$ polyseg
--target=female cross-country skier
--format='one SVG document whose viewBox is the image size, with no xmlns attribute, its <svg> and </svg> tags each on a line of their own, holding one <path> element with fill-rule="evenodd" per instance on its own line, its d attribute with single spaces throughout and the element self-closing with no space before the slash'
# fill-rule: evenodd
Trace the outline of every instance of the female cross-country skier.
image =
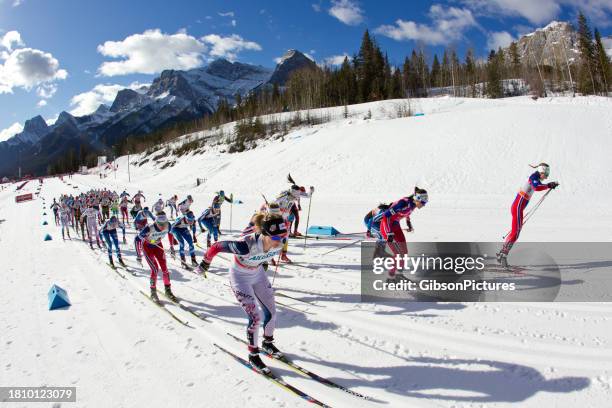
<svg viewBox="0 0 612 408">
<path fill-rule="evenodd" d="M 157 201 L 154 203 L 153 208 L 154 212 L 157 214 L 163 211 L 165 207 L 165 204 L 162 198 L 160 196 Z"/>
<path fill-rule="evenodd" d="M 216 194 L 212 201 L 211 208 L 215 209 L 217 214 L 216 215 L 215 223 L 217 231 L 220 235 L 221 210 L 221 205 L 226 201 L 233 204 L 233 192 L 228 198 L 225 194 L 224 190 L 220 190 L 217 195 Z"/>
<path fill-rule="evenodd" d="M 171 283 L 164 250 L 162 243 L 162 239 L 169 231 L 169 223 L 166 214 L 162 211 L 155 219 L 154 223 L 144 227 L 135 238 L 135 243 L 137 254 L 137 259 L 140 260 L 143 253 L 151 270 L 150 283 L 151 298 L 155 301 L 160 302 L 156 290 L 156 282 L 159 269 L 161 269 L 166 295 L 171 301 L 178 301 L 171 290 Z"/>
<path fill-rule="evenodd" d="M 53 211 L 56 225 L 59 225 L 59 217 L 58 213 L 60 208 L 60 206 L 57 202 L 55 198 L 54 197 L 51 207 L 50 207 Z"/>
<path fill-rule="evenodd" d="M 98 247 L 101 248 L 100 240 L 98 234 L 98 223 L 101 217 L 99 211 L 90 204 L 83 212 L 80 218 L 81 222 L 85 221 L 87 227 L 87 231 L 90 247 L 93 250 L 93 238 L 95 237 L 96 242 Z M 84 235 L 82 239 L 85 239 Z"/>
<path fill-rule="evenodd" d="M 173 195 L 170 199 L 167 200 L 166 204 L 170 209 L 171 214 L 171 218 L 175 218 L 175 216 L 178 217 L 177 201 L 178 199 L 177 195 Z"/>
<path fill-rule="evenodd" d="M 408 232 L 412 232 L 413 228 L 410 219 L 412 212 L 417 208 L 421 208 L 427 204 L 428 200 L 428 195 L 427 191 L 415 186 L 414 194 L 401 198 L 393 203 L 387 208 L 378 212 L 379 213 L 372 217 L 370 233 L 380 241 L 385 242 L 392 252 L 394 256 L 398 255 L 402 256 L 408 253 L 407 246 L 405 237 L 400 224 L 401 219 L 406 219 Z M 396 271 L 393 269 L 389 271 L 389 278 L 394 280 Z M 379 223 L 379 230 L 377 230 L 377 223 Z"/>
<path fill-rule="evenodd" d="M 201 234 L 207 229 L 207 247 L 211 247 L 211 234 L 214 239 L 215 243 L 218 241 L 219 231 L 217 222 L 219 221 L 217 214 L 221 210 L 212 206 L 205 210 L 198 218 L 197 221 L 200 228 Z"/>
<path fill-rule="evenodd" d="M 276 311 L 273 290 L 265 272 L 269 261 L 280 255 L 284 241 L 288 238 L 287 222 L 279 214 L 259 213 L 254 220 L 256 232 L 246 235 L 235 241 L 221 241 L 216 243 L 208 249 L 199 267 L 202 272 L 207 271 L 214 257 L 221 252 L 235 254 L 229 271 L 231 288 L 238 301 L 248 317 L 247 334 L 249 361 L 257 370 L 267 374 L 270 370 L 260 358 L 258 343 L 260 319 L 259 309 L 257 305 L 259 303 L 264 313 L 263 329 L 264 337 L 261 347 L 266 353 L 280 357 L 282 353 L 275 347 L 273 337 L 275 325 Z"/>
<path fill-rule="evenodd" d="M 70 240 L 71 239 L 69 231 L 69 226 L 72 225 L 72 212 L 70 208 L 67 203 L 63 202 L 61 205 L 59 212 L 60 221 L 63 239 L 65 239 L 65 232 Z"/>
<path fill-rule="evenodd" d="M 541 182 L 550 176 L 550 166 L 544 162 L 536 166 L 531 165 L 529 166 L 537 170 L 530 175 L 528 179 L 520 189 L 511 207 L 512 221 L 511 231 L 508 235 L 500 252 L 497 253 L 497 261 L 504 267 L 508 267 L 507 258 L 509 252 L 519 236 L 523 223 L 523 216 L 524 210 L 528 204 L 535 190 L 536 191 L 542 191 L 556 188 L 560 184 L 557 182 L 551 182 L 544 184 Z"/>
<path fill-rule="evenodd" d="M 299 202 L 300 197 L 305 197 L 309 198 L 314 192 L 314 187 L 310 186 L 309 193 L 305 192 L 305 188 L 292 183 L 290 189 L 282 191 L 274 201 L 279 207 L 283 218 L 287 224 L 288 231 L 294 216 L 291 213 L 291 209 L 295 204 Z M 291 260 L 287 257 L 288 245 L 288 239 L 283 247 L 280 260 L 287 263 L 291 263 Z M 272 263 L 273 265 L 276 261 L 274 259 Z"/>
<path fill-rule="evenodd" d="M 125 225 L 129 220 L 128 213 L 128 204 L 132 202 L 129 198 L 128 195 L 123 195 L 123 192 L 120 199 L 119 207 L 121 212 L 122 220 L 122 221 Z"/>
<path fill-rule="evenodd" d="M 186 214 L 178 217 L 172 225 L 170 229 L 171 234 L 179 243 L 179 252 L 181 263 L 184 267 L 188 267 L 185 258 L 185 242 L 189 246 L 189 250 L 192 266 L 198 266 L 195 255 L 195 250 L 190 230 L 191 226 L 195 224 L 195 217 L 192 211 L 190 209 Z M 171 239 L 170 243 L 172 250 L 174 242 Z"/>
<path fill-rule="evenodd" d="M 100 230 L 99 235 L 106 243 L 108 254 L 109 262 L 112 267 L 115 266 L 113 261 L 112 252 L 112 248 L 114 244 L 118 261 L 122 266 L 126 266 L 122 258 L 121 251 L 120 251 L 117 233 L 117 228 L 121 228 L 123 235 L 123 242 L 126 243 L 125 234 L 125 225 L 119 222 L 118 218 L 114 214 L 101 226 Z"/>
</svg>

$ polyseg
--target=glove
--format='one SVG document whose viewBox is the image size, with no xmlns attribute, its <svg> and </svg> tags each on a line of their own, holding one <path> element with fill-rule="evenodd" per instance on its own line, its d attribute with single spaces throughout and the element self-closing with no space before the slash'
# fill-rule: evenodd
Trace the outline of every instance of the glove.
<svg viewBox="0 0 612 408">
<path fill-rule="evenodd" d="M 266 271 L 267 271 L 269 266 L 270 265 L 266 262 L 265 261 L 262 265 L 262 266 L 265 272 Z"/>
<path fill-rule="evenodd" d="M 395 234 L 392 233 L 388 234 L 387 238 L 387 242 L 391 243 L 394 242 L 394 235 Z"/>
<path fill-rule="evenodd" d="M 368 238 L 372 238 L 372 235 L 370 231 L 366 231 L 366 237 Z"/>
<path fill-rule="evenodd" d="M 551 182 L 547 184 L 547 187 L 551 189 L 555 189 L 559 184 L 558 182 Z"/>
<path fill-rule="evenodd" d="M 315 189 L 314 190 L 314 186 L 310 186 L 310 193 L 312 194 L 313 193 Z"/>
</svg>

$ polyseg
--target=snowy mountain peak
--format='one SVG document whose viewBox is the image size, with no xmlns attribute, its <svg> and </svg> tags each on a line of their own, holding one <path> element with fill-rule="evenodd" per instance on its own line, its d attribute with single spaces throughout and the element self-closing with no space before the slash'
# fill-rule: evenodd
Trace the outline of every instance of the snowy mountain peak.
<svg viewBox="0 0 612 408">
<path fill-rule="evenodd" d="M 54 125 L 56 127 L 63 124 L 69 123 L 76 124 L 76 121 L 74 116 L 73 116 L 69 113 L 65 111 L 62 111 Z"/>
<path fill-rule="evenodd" d="M 99 106 L 94 113 L 95 114 L 105 114 L 109 112 L 110 112 L 110 107 L 104 104 L 100 104 Z"/>
<path fill-rule="evenodd" d="M 289 78 L 289 75 L 296 70 L 305 69 L 318 69 L 315 63 L 303 53 L 295 49 L 290 49 L 281 57 L 269 82 L 275 84 L 283 86 Z"/>
<path fill-rule="evenodd" d="M 37 142 L 50 132 L 50 129 L 43 118 L 39 115 L 26 121 L 22 131 L 6 141 L 7 145 L 12 146 L 17 146 L 21 144 L 33 144 Z"/>
<path fill-rule="evenodd" d="M 116 97 L 109 111 L 118 112 L 130 110 L 142 105 L 146 104 L 147 100 L 148 99 L 146 95 L 143 95 L 138 92 L 131 89 L 123 89 L 118 92 Z"/>
<path fill-rule="evenodd" d="M 217 59 L 208 65 L 205 69 L 206 73 L 232 81 L 235 81 L 255 74 L 268 73 L 269 69 L 259 66 L 237 62 L 231 62 L 225 59 Z"/>
<path fill-rule="evenodd" d="M 27 132 L 40 137 L 44 136 L 49 131 L 47 124 L 42 116 L 38 115 L 26 121 L 24 127 L 23 132 Z"/>
<path fill-rule="evenodd" d="M 537 59 L 541 65 L 557 66 L 566 64 L 566 56 L 570 63 L 578 57 L 578 53 L 576 45 L 576 33 L 572 25 L 568 22 L 553 21 L 544 27 L 536 29 L 535 31 L 524 35 L 517 40 L 517 44 L 519 55 L 523 61 Z"/>
</svg>

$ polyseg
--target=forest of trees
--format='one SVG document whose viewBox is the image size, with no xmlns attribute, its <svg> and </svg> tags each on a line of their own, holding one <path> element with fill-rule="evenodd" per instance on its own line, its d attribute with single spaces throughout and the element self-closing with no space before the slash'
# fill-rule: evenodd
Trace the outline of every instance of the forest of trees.
<svg viewBox="0 0 612 408">
<path fill-rule="evenodd" d="M 430 59 L 424 46 L 412 51 L 399 66 L 392 66 L 388 57 L 367 30 L 363 33 L 359 50 L 352 58 L 346 57 L 339 67 L 326 66 L 297 71 L 292 74 L 283 89 L 276 85 L 263 86 L 245 97 L 236 94 L 234 106 L 223 100 L 214 113 L 196 120 L 178 123 L 148 134 L 133 135 L 112 146 L 115 156 L 141 152 L 190 132 L 212 129 L 222 124 L 271 113 L 346 105 L 397 98 L 424 97 L 446 94 L 455 96 L 499 98 L 518 94 L 517 88 L 526 89 L 534 96 L 543 96 L 556 92 L 607 95 L 612 88 L 612 69 L 598 30 L 592 31 L 585 16 L 580 12 L 577 23 L 577 46 L 580 52 L 580 60 L 552 66 L 543 65 L 534 58 L 522 59 L 515 41 L 506 49 L 491 50 L 486 59 L 476 58 L 474 50 L 468 49 L 462 61 L 453 48 L 446 48 L 440 57 L 436 54 Z M 91 164 L 91 153 L 71 150 L 48 169 L 51 174 L 77 170 L 80 164 Z"/>
</svg>

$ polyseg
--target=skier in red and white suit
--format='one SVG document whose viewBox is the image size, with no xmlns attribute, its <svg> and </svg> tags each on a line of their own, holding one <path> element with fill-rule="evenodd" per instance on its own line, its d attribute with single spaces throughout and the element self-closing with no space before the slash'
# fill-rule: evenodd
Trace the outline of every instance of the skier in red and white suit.
<svg viewBox="0 0 612 408">
<path fill-rule="evenodd" d="M 506 258 L 509 252 L 519 236 L 523 224 L 524 210 L 527 206 L 534 192 L 539 191 L 543 191 L 556 188 L 560 183 L 554 182 L 550 182 L 546 184 L 541 183 L 550 175 L 550 166 L 545 163 L 541 163 L 537 166 L 531 166 L 537 169 L 528 179 L 520 189 L 516 197 L 511 206 L 512 222 L 511 232 L 509 233 L 501 250 L 497 255 L 498 261 L 503 264 L 507 265 Z"/>
</svg>

